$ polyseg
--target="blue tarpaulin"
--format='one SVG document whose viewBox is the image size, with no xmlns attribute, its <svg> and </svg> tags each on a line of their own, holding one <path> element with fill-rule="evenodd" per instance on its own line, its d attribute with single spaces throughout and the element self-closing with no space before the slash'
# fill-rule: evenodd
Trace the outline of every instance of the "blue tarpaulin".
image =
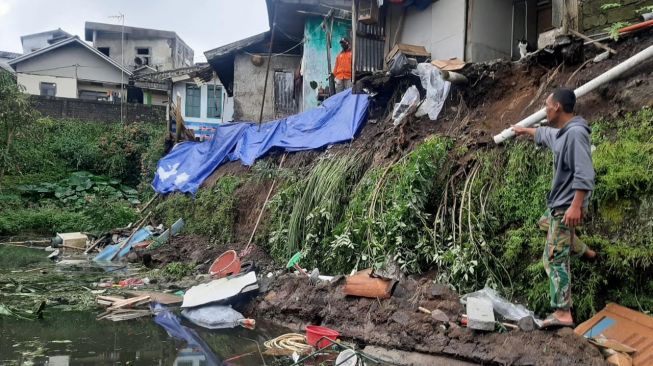
<svg viewBox="0 0 653 366">
<path fill-rule="evenodd" d="M 229 123 L 218 126 L 212 141 L 200 142 L 187 142 L 179 144 L 166 156 L 159 161 L 156 174 L 152 184 L 155 191 L 161 195 L 177 191 L 195 194 L 203 181 L 225 162 L 239 160 L 245 165 L 251 166 L 256 159 L 264 155 L 273 148 L 279 148 L 289 152 L 316 149 L 332 144 L 352 140 L 367 118 L 368 96 L 364 94 L 352 94 L 351 88 L 327 99 L 321 106 L 299 114 L 259 125 L 251 122 Z"/>
</svg>

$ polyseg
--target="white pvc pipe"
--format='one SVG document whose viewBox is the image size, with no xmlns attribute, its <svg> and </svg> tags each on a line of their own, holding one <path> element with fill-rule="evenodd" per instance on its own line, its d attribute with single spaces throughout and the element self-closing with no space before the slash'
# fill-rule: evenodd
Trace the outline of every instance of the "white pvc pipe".
<svg viewBox="0 0 653 366">
<path fill-rule="evenodd" d="M 650 46 L 609 70 L 583 85 L 574 91 L 577 98 L 579 98 L 594 90 L 594 89 L 619 77 L 632 68 L 653 57 L 653 46 Z M 529 127 L 540 121 L 546 117 L 546 113 L 544 107 L 542 109 L 519 122 L 515 125 L 522 127 Z M 493 138 L 495 143 L 499 144 L 515 136 L 512 128 L 507 128 Z"/>
</svg>

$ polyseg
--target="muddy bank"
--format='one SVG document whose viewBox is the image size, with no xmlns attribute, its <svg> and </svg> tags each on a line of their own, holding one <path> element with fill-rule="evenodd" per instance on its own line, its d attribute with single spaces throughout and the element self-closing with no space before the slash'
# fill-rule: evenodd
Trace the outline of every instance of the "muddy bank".
<svg viewBox="0 0 653 366">
<path fill-rule="evenodd" d="M 262 278 L 261 295 L 251 303 L 246 311 L 249 316 L 270 319 L 287 327 L 299 329 L 308 324 L 319 324 L 338 330 L 344 338 L 352 340 L 362 346 L 373 346 L 445 356 L 467 361 L 491 365 L 605 365 L 604 361 L 598 350 L 568 328 L 552 331 L 489 333 L 477 332 L 458 326 L 464 310 L 456 293 L 441 285 L 435 285 L 427 278 L 418 279 L 409 278 L 399 282 L 390 300 L 380 300 L 352 297 L 343 295 L 344 278 L 335 279 L 332 283 L 321 283 L 316 286 L 310 285 L 306 279 L 290 274 L 286 274 L 269 280 Z M 429 309 L 440 309 L 449 317 L 449 323 L 434 320 L 431 316 L 417 311 L 420 306 Z"/>
</svg>

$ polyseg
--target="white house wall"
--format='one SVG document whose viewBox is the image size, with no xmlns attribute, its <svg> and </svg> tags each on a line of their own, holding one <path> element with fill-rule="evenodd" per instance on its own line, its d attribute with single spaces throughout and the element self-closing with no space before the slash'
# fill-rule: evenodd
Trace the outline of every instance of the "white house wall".
<svg viewBox="0 0 653 366">
<path fill-rule="evenodd" d="M 207 118 L 207 107 L 208 103 L 207 99 L 208 91 L 207 85 L 213 85 L 214 81 L 213 80 L 205 84 L 200 87 L 201 93 L 200 117 L 186 117 L 186 84 L 196 85 L 191 81 L 182 81 L 178 82 L 173 85 L 173 101 L 176 101 L 178 94 L 181 98 L 181 104 L 182 114 L 186 122 L 211 123 L 217 123 L 228 122 L 232 120 L 233 112 L 233 98 L 228 98 L 225 87 L 221 85 L 219 80 L 215 79 L 216 83 L 215 85 L 222 87 L 222 100 L 223 102 L 221 118 Z"/>
<path fill-rule="evenodd" d="M 89 81 L 120 84 L 122 79 L 126 83 L 129 78 L 128 74 L 121 78 L 121 70 L 115 66 L 110 64 L 104 59 L 79 44 L 72 43 L 39 55 L 35 56 L 16 64 L 16 73 L 52 76 L 71 78 L 76 78 Z"/>
<path fill-rule="evenodd" d="M 43 82 L 52 83 L 56 84 L 56 97 L 77 98 L 77 84 L 75 78 L 40 75 L 35 75 L 18 73 L 16 76 L 18 84 L 25 88 L 24 92 L 33 95 L 40 95 L 40 83 Z"/>
<path fill-rule="evenodd" d="M 387 46 L 388 50 L 396 43 L 414 44 L 423 46 L 430 52 L 433 59 L 447 59 L 457 57 L 463 59 L 465 55 L 465 19 L 466 7 L 465 0 L 439 0 L 432 4 L 425 10 L 419 11 L 412 7 L 407 11 L 402 29 L 397 40 L 392 39 L 398 27 L 400 15 L 403 10 L 401 7 L 391 6 L 387 31 L 389 43 Z"/>
<path fill-rule="evenodd" d="M 513 43 L 511 30 L 512 24 L 512 2 L 508 0 L 469 0 L 469 15 L 467 45 L 467 55 L 470 61 L 478 62 L 501 58 L 507 59 L 511 59 L 511 51 Z"/>
</svg>

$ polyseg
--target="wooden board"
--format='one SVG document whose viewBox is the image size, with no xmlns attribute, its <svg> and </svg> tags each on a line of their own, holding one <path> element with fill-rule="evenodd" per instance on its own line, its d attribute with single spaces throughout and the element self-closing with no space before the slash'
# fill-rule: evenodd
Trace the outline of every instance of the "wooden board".
<svg viewBox="0 0 653 366">
<path fill-rule="evenodd" d="M 129 307 L 133 307 L 137 306 L 142 305 L 149 302 L 150 301 L 150 297 L 146 295 L 142 295 L 142 296 L 133 297 L 131 298 L 115 302 L 113 304 L 108 310 L 112 311 L 120 308 Z"/>
<path fill-rule="evenodd" d="M 387 55 L 385 59 L 386 63 L 390 61 L 397 53 L 401 52 L 410 57 L 431 57 L 431 55 L 424 46 L 413 45 L 407 44 L 402 44 L 400 43 L 395 45 Z"/>
<path fill-rule="evenodd" d="M 151 301 L 157 302 L 163 305 L 173 305 L 182 303 L 183 297 L 172 294 L 159 292 L 150 291 L 130 290 L 125 293 L 135 296 L 141 296 L 145 295 L 150 297 Z"/>
<path fill-rule="evenodd" d="M 575 333 L 588 338 L 595 337 L 602 335 L 609 339 L 615 340 L 623 344 L 636 350 L 632 357 L 634 366 L 638 366 L 653 365 L 653 317 L 644 314 L 616 304 L 610 303 L 593 317 L 581 324 L 575 329 Z"/>
</svg>

